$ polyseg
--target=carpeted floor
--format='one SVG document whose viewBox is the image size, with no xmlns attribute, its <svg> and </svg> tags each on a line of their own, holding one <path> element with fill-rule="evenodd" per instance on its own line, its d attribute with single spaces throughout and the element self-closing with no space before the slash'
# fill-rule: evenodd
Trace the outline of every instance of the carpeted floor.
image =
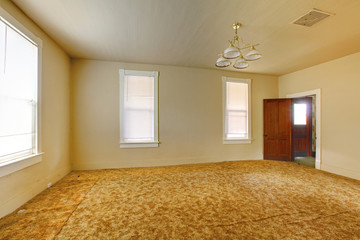
<svg viewBox="0 0 360 240">
<path fill-rule="evenodd" d="M 13 213 L 0 220 L 0 239 L 342 239 L 360 239 L 360 182 L 289 162 L 267 161 L 242 161 L 167 167 L 86 171 L 72 172 L 52 187 L 47 189 Z"/>
</svg>

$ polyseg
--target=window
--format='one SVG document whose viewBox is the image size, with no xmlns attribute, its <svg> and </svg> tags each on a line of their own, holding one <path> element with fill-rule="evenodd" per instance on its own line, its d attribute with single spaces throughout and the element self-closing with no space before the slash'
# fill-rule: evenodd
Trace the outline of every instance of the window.
<svg viewBox="0 0 360 240">
<path fill-rule="evenodd" d="M 1 167 L 30 158 L 39 154 L 38 128 L 38 84 L 39 54 L 41 41 L 23 27 L 14 19 L 0 8 L 0 109 L 0 167 Z M 2 170 L 0 176 L 4 174 Z"/>
<path fill-rule="evenodd" d="M 120 69 L 120 148 L 147 147 L 158 147 L 158 72 L 152 71 L 135 71 Z"/>
<path fill-rule="evenodd" d="M 251 79 L 243 79 L 231 78 L 223 77 L 223 143 L 226 144 L 251 143 Z"/>
<path fill-rule="evenodd" d="M 307 109 L 306 104 L 294 104 L 294 125 L 306 125 L 306 121 L 307 115 L 306 113 Z"/>
</svg>

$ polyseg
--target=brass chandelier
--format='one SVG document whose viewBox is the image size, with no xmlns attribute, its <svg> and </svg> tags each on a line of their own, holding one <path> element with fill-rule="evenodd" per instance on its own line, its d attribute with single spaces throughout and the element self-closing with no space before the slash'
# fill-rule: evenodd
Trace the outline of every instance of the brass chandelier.
<svg viewBox="0 0 360 240">
<path fill-rule="evenodd" d="M 235 35 L 232 40 L 229 40 L 230 45 L 224 51 L 217 60 L 215 66 L 222 68 L 230 66 L 232 64 L 232 60 L 236 60 L 235 61 L 232 66 L 237 69 L 243 69 L 248 67 L 249 65 L 248 61 L 252 61 L 260 59 L 262 55 L 254 48 L 260 44 L 245 44 L 242 38 L 238 37 L 237 30 L 241 27 L 241 23 L 235 22 L 232 26 L 235 32 Z M 247 51 L 247 53 L 243 55 L 243 52 Z"/>
</svg>

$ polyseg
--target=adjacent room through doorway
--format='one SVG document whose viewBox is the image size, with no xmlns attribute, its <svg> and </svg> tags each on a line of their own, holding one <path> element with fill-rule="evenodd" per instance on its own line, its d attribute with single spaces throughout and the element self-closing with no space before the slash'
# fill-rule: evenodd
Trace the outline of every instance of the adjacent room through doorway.
<svg viewBox="0 0 360 240">
<path fill-rule="evenodd" d="M 294 153 L 294 161 L 299 163 L 303 165 L 314 167 L 317 169 L 321 169 L 321 147 L 320 149 L 321 143 L 321 91 L 322 90 L 318 89 L 308 91 L 290 94 L 286 95 L 287 98 L 299 99 L 306 98 L 311 98 L 311 106 L 308 106 L 311 108 L 311 112 L 308 112 L 308 114 L 311 114 L 311 119 L 306 120 L 311 122 L 311 144 L 309 150 L 312 153 L 307 156 L 301 156 L 301 152 L 296 154 L 298 155 L 296 157 Z M 301 117 L 304 119 L 304 116 Z"/>
<path fill-rule="evenodd" d="M 315 107 L 316 99 L 315 95 L 305 97 L 292 99 L 292 143 L 293 161 L 299 164 L 315 168 L 316 137 L 316 125 L 315 127 L 316 122 L 315 118 L 316 116 Z"/>
</svg>

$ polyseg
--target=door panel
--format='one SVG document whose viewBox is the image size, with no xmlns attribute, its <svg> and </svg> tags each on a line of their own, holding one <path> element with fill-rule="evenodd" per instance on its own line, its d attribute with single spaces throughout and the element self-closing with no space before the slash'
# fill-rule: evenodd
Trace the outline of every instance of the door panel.
<svg viewBox="0 0 360 240">
<path fill-rule="evenodd" d="M 265 99 L 264 102 L 264 159 L 282 160 L 291 161 L 291 99 Z"/>
<path fill-rule="evenodd" d="M 278 134 L 278 103 L 275 101 L 270 100 L 266 101 L 264 99 L 264 158 L 267 159 L 276 159 L 276 158 L 278 154 L 278 142 L 277 138 Z"/>
<path fill-rule="evenodd" d="M 268 137 L 268 140 L 275 139 L 277 138 L 278 128 L 279 125 L 277 124 L 279 120 L 278 111 L 279 109 L 278 102 L 274 101 L 267 101 L 266 104 L 266 112 L 265 109 L 265 105 L 264 108 L 264 113 L 265 117 L 264 126 L 266 129 L 266 131 L 265 131 Z"/>
<path fill-rule="evenodd" d="M 287 99 L 284 100 L 280 101 L 279 102 L 279 112 L 278 116 L 279 134 L 279 138 L 284 139 L 288 139 L 291 133 L 291 100 Z"/>
<path fill-rule="evenodd" d="M 292 123 L 293 139 L 293 151 L 294 157 L 301 156 L 310 156 L 312 152 L 312 144 L 311 146 L 312 138 L 312 98 L 310 97 L 306 97 L 302 98 L 298 98 L 292 100 L 293 110 L 294 108 L 294 104 L 306 104 L 306 124 L 300 125 L 295 125 L 293 121 Z"/>
<path fill-rule="evenodd" d="M 276 159 L 278 154 L 278 142 L 275 138 L 274 140 L 266 140 L 266 144 L 264 140 L 264 159 Z"/>
<path fill-rule="evenodd" d="M 279 139 L 279 157 L 280 160 L 286 160 L 290 161 L 291 159 L 291 147 L 289 139 Z"/>
</svg>

